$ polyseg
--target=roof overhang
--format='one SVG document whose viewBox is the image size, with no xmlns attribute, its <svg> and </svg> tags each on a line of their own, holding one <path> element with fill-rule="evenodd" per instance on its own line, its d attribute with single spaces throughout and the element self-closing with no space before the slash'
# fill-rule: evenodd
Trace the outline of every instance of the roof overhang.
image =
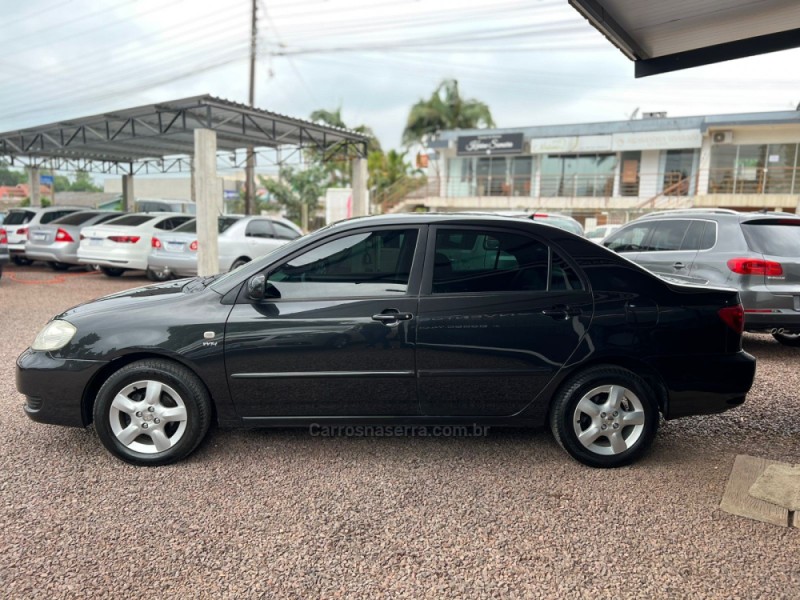
<svg viewBox="0 0 800 600">
<path fill-rule="evenodd" d="M 324 157 L 329 154 L 350 150 L 358 156 L 365 156 L 368 138 L 360 133 L 298 119 L 210 96 L 204 95 L 63 121 L 0 134 L 0 156 L 13 164 L 36 166 L 42 164 L 54 165 L 58 168 L 77 169 L 106 173 L 167 172 L 175 165 L 186 166 L 188 157 L 194 153 L 194 130 L 210 129 L 216 132 L 217 148 L 220 153 L 230 153 L 249 147 L 276 148 L 314 148 Z"/>
<path fill-rule="evenodd" d="M 800 47 L 800 11 L 796 0 L 666 0 L 643 2 L 639 0 L 569 0 L 571 5 L 627 56 L 635 62 L 635 74 L 637 78 L 766 53 Z"/>
</svg>

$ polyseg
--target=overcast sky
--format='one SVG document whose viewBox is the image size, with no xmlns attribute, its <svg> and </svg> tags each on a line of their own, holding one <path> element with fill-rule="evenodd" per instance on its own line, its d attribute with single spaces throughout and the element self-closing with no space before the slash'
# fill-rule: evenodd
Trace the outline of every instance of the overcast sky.
<svg viewBox="0 0 800 600">
<path fill-rule="evenodd" d="M 370 125 L 385 147 L 398 147 L 410 105 L 429 94 L 443 77 L 458 78 L 464 96 L 488 102 L 498 127 L 626 119 L 635 111 L 667 111 L 670 116 L 794 109 L 800 102 L 800 83 L 797 78 L 800 50 L 782 52 L 638 80 L 633 78 L 633 65 L 563 0 L 371 0 L 259 0 L 259 31 L 256 106 L 306 119 L 314 108 L 342 109 L 347 125 Z M 3 6 L 4 50 L 0 58 L 3 87 L 0 96 L 0 131 L 204 93 L 242 102 L 247 100 L 250 0 L 29 0 Z"/>
</svg>

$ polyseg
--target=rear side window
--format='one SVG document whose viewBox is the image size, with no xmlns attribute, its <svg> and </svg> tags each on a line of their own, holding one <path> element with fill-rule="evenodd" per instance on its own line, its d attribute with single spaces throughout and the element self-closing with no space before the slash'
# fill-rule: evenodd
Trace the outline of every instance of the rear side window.
<svg viewBox="0 0 800 600">
<path fill-rule="evenodd" d="M 690 222 L 689 220 L 666 220 L 658 223 L 648 244 L 646 250 L 649 251 L 676 251 L 681 249 L 681 245 L 687 232 Z"/>
<path fill-rule="evenodd" d="M 240 217 L 218 217 L 218 233 L 222 233 L 231 227 Z M 193 219 L 174 229 L 173 231 L 177 233 L 197 233 L 197 219 Z"/>
<path fill-rule="evenodd" d="M 750 249 L 765 255 L 787 257 L 797 257 L 800 252 L 800 220 L 767 219 L 742 222 L 742 230 Z"/>
<path fill-rule="evenodd" d="M 546 244 L 525 235 L 507 232 L 441 229 L 437 231 L 432 282 L 432 294 L 525 291 L 544 292 L 550 290 L 582 289 L 580 279 L 561 257 L 554 257 L 551 269 L 551 252 Z"/>
<path fill-rule="evenodd" d="M 712 248 L 716 241 L 716 224 L 710 221 L 696 220 L 691 222 L 681 245 L 680 250 L 706 250 Z"/>
<path fill-rule="evenodd" d="M 74 225 L 80 225 L 98 215 L 100 213 L 89 211 L 81 211 L 64 216 L 54 221 L 55 224 Z"/>
<path fill-rule="evenodd" d="M 271 222 L 264 219 L 251 220 L 247 225 L 245 233 L 246 237 L 267 238 L 273 238 L 274 234 Z"/>
<path fill-rule="evenodd" d="M 282 239 L 291 240 L 296 239 L 302 235 L 290 227 L 282 223 L 273 220 L 272 225 L 275 230 L 275 234 L 278 239 Z"/>
<path fill-rule="evenodd" d="M 3 223 L 6 225 L 21 225 L 26 224 L 31 221 L 35 214 L 33 211 L 17 210 L 12 210 L 7 214 Z"/>
<path fill-rule="evenodd" d="M 108 223 L 109 225 L 120 226 L 138 226 L 154 219 L 156 215 L 126 215 L 113 220 Z"/>
</svg>

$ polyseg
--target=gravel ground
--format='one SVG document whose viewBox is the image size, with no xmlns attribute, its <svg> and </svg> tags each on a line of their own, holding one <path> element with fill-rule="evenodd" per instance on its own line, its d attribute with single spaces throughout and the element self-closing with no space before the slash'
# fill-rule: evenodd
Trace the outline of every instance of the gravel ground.
<svg viewBox="0 0 800 600">
<path fill-rule="evenodd" d="M 0 448 L 0 595 L 11 598 L 114 597 L 154 596 L 236 598 L 246 597 L 613 598 L 800 598 L 800 531 L 763 524 L 723 513 L 717 508 L 736 453 L 800 463 L 798 349 L 783 348 L 766 336 L 747 336 L 745 348 L 759 358 L 757 381 L 746 405 L 726 414 L 665 423 L 649 455 L 634 466 L 612 471 L 591 470 L 573 461 L 543 432 L 493 430 L 488 437 L 451 439 L 321 439 L 300 431 L 214 431 L 192 458 L 177 465 L 153 469 L 134 468 L 105 453 L 93 431 L 36 425 L 24 416 L 14 384 L 14 361 L 52 314 L 91 298 L 146 282 L 132 275 L 113 280 L 98 274 L 55 275 L 43 268 L 8 269 L 0 282 Z"/>
</svg>

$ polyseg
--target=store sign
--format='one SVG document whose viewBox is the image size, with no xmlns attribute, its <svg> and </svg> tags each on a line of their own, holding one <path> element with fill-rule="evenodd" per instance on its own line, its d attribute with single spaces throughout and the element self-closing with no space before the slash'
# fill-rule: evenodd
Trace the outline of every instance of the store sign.
<svg viewBox="0 0 800 600">
<path fill-rule="evenodd" d="M 499 155 L 518 154 L 522 152 L 523 142 L 523 133 L 514 133 L 510 134 L 495 134 L 464 136 L 457 137 L 457 154 L 462 156 L 477 155 Z"/>
<path fill-rule="evenodd" d="M 595 135 L 593 136 L 574 136 L 532 139 L 530 143 L 530 151 L 534 154 L 550 154 L 573 153 L 598 152 L 606 152 L 611 151 L 612 139 L 610 135 Z"/>
<path fill-rule="evenodd" d="M 674 131 L 618 133 L 612 134 L 612 151 L 640 150 L 657 150 L 699 148 L 702 144 L 702 135 L 700 130 L 672 130 Z"/>
</svg>

